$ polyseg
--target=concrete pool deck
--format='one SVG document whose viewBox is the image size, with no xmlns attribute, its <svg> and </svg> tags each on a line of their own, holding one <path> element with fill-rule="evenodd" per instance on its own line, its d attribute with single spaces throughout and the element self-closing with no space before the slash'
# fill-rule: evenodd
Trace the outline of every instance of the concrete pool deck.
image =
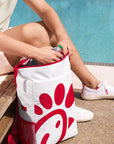
<svg viewBox="0 0 114 144">
<path fill-rule="evenodd" d="M 75 101 L 76 105 L 82 108 L 84 108 L 92 111 L 93 113 L 94 111 L 94 119 L 90 121 L 86 122 L 80 123 L 77 124 L 78 128 L 78 135 L 60 143 L 61 144 L 114 144 L 114 104 L 113 100 L 103 100 L 89 101 L 85 101 L 81 99 L 80 94 L 80 93 L 75 92 Z"/>
<path fill-rule="evenodd" d="M 88 122 L 80 123 L 76 124 L 78 125 L 78 135 L 63 142 L 60 143 L 63 144 L 114 144 L 114 104 L 113 100 L 102 100 L 90 101 L 86 101 L 81 99 L 81 91 L 82 85 L 79 79 L 73 74 L 74 93 L 75 97 L 75 102 L 77 106 L 90 110 L 93 112 L 94 112 L 94 119 Z M 89 70 L 100 80 L 105 80 L 112 84 L 114 87 L 114 67 L 112 66 L 108 66 L 90 65 L 86 65 Z"/>
<path fill-rule="evenodd" d="M 113 144 L 114 142 L 114 104 L 113 100 L 102 100 L 90 101 L 86 101 L 81 99 L 81 93 L 80 95 L 82 85 L 78 78 L 73 74 L 74 93 L 75 97 L 75 101 L 76 105 L 82 108 L 84 108 L 92 111 L 95 115 L 94 114 L 94 119 L 88 122 L 80 123 L 78 123 L 78 135 L 77 135 L 74 137 L 60 143 L 61 144 Z M 88 69 L 100 80 L 105 80 L 112 84 L 114 87 L 114 67 L 112 66 L 105 66 L 91 65 L 87 65 Z M 0 78 L 0 82 L 4 80 L 6 76 L 1 76 Z"/>
<path fill-rule="evenodd" d="M 103 65 L 105 66 L 101 65 L 86 65 L 89 70 L 94 76 L 100 80 L 104 80 L 107 81 L 114 86 L 114 66 L 107 66 Z M 77 76 L 73 74 L 75 73 L 72 73 L 73 77 L 73 85 L 74 89 L 81 89 L 82 88 L 82 84 L 80 80 L 76 77 Z"/>
</svg>

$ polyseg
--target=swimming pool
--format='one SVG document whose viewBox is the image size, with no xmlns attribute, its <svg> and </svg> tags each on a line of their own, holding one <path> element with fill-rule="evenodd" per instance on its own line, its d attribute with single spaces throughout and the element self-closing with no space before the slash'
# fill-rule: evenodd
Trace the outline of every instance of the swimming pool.
<svg viewBox="0 0 114 144">
<path fill-rule="evenodd" d="M 93 0 L 86 0 L 88 1 L 80 0 L 47 0 L 47 1 L 57 12 L 69 35 L 77 48 L 81 56 L 84 61 L 95 62 L 110 63 L 114 63 L 114 0 Z M 10 26 L 14 26 L 33 21 L 39 21 L 40 19 L 22 0 L 18 0 L 18 3 L 11 19 Z"/>
</svg>

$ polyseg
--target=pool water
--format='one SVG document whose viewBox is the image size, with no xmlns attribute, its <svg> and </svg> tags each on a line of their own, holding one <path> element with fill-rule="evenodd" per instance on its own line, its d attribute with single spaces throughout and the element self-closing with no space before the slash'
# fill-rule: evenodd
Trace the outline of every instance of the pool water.
<svg viewBox="0 0 114 144">
<path fill-rule="evenodd" d="M 63 24 L 72 40 L 79 52 L 83 60 L 84 61 L 95 62 L 110 63 L 114 63 L 114 0 L 84 0 L 46 0 L 55 10 L 58 14 Z M 40 19 L 22 0 L 18 0 L 18 3 L 14 12 L 11 19 L 10 26 L 14 26 L 26 23 L 35 21 L 39 21 Z"/>
</svg>

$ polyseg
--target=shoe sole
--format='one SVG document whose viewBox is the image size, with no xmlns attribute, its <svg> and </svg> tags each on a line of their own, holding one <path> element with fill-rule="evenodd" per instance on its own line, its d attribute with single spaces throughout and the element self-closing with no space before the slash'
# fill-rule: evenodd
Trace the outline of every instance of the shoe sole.
<svg viewBox="0 0 114 144">
<path fill-rule="evenodd" d="M 93 118 L 89 120 L 80 120 L 76 122 L 78 123 L 82 123 L 91 121 Z"/>
<path fill-rule="evenodd" d="M 100 99 L 105 100 L 111 99 L 109 100 L 114 99 L 114 96 L 98 96 L 100 97 L 94 96 L 84 96 L 83 94 L 81 95 L 82 99 L 87 100 L 102 100 Z"/>
</svg>

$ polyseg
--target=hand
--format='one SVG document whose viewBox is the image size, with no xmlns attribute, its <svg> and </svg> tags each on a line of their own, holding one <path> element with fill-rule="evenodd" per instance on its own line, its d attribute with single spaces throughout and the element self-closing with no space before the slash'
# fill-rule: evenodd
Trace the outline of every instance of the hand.
<svg viewBox="0 0 114 144">
<path fill-rule="evenodd" d="M 39 62 L 43 64 L 53 63 L 54 62 L 59 61 L 62 57 L 63 59 L 63 55 L 59 52 L 55 52 L 57 51 L 52 50 L 52 47 L 43 47 L 36 50 L 38 50 L 38 54 L 37 51 L 34 58 L 35 59 Z"/>
<path fill-rule="evenodd" d="M 69 53 L 69 56 L 72 56 L 73 52 L 73 46 L 70 40 L 68 39 L 64 39 L 60 41 L 57 43 L 63 47 L 63 53 L 64 55 L 68 53 Z"/>
</svg>

